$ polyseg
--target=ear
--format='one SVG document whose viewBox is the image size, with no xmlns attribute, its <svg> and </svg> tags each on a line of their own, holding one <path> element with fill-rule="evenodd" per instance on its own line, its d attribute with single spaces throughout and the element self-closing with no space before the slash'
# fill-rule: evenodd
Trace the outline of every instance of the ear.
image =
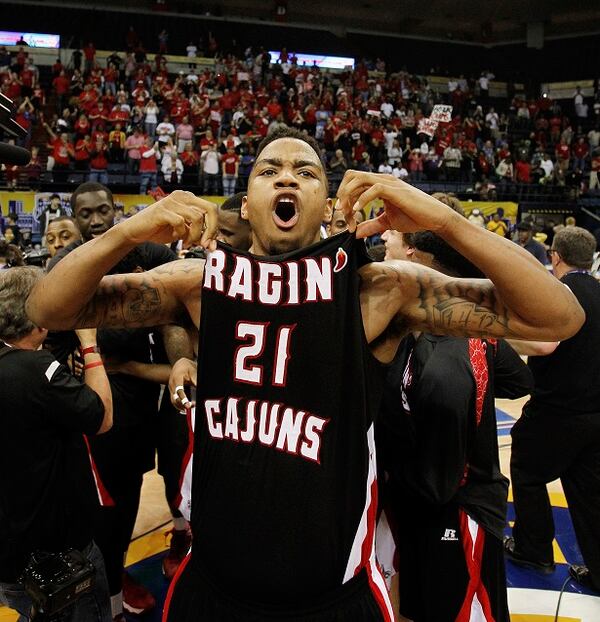
<svg viewBox="0 0 600 622">
<path fill-rule="evenodd" d="M 328 223 L 331 221 L 333 213 L 333 199 L 329 198 L 326 201 L 324 212 L 323 221 Z"/>
<path fill-rule="evenodd" d="M 247 195 L 246 195 L 242 197 L 242 201 L 241 206 L 240 215 L 243 220 L 248 220 L 248 216 L 247 199 L 248 199 Z"/>
</svg>

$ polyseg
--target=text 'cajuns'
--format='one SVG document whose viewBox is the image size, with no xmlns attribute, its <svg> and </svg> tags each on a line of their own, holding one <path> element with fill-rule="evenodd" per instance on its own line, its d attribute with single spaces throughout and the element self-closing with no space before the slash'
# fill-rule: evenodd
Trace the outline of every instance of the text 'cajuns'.
<svg viewBox="0 0 600 622">
<path fill-rule="evenodd" d="M 296 410 L 283 404 L 257 400 L 244 400 L 230 396 L 229 398 L 205 399 L 203 405 L 209 434 L 214 439 L 248 444 L 257 443 L 288 454 L 294 455 L 320 464 L 320 455 L 322 435 L 329 420 L 301 410 Z"/>
</svg>

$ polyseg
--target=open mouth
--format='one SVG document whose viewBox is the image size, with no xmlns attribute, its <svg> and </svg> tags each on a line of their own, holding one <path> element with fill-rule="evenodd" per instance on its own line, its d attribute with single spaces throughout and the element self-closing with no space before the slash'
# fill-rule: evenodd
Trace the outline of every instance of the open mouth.
<svg viewBox="0 0 600 622">
<path fill-rule="evenodd" d="M 288 196 L 282 196 L 277 200 L 273 214 L 273 220 L 278 227 L 282 229 L 290 229 L 298 222 L 299 214 L 296 206 L 296 202 L 295 198 Z"/>
</svg>

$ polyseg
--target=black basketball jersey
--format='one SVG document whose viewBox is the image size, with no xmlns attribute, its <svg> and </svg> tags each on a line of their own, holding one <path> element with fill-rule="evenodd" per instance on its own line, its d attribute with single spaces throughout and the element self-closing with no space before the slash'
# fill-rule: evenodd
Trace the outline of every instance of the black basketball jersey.
<svg viewBox="0 0 600 622">
<path fill-rule="evenodd" d="M 371 354 L 364 335 L 359 300 L 359 267 L 367 261 L 363 243 L 346 233 L 281 256 L 259 257 L 222 246 L 208 254 L 203 281 L 192 490 L 192 526 L 194 541 L 190 564 L 238 600 L 276 607 L 304 605 L 341 586 L 365 568 L 372 582 L 386 590 L 374 566 L 373 543 L 377 500 L 373 421 L 379 405 L 382 380 L 380 366 Z"/>
</svg>

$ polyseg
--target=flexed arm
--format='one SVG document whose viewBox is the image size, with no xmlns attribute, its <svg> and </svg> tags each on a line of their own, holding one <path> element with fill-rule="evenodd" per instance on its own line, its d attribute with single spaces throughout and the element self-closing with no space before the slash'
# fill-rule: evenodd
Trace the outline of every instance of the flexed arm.
<svg viewBox="0 0 600 622">
<path fill-rule="evenodd" d="M 77 248 L 61 260 L 50 273 L 37 283 L 27 302 L 27 313 L 35 324 L 54 329 L 69 329 L 77 327 L 101 326 L 124 327 L 149 326 L 174 322 L 185 309 L 191 314 L 192 297 L 200 281 L 203 263 L 196 260 L 176 262 L 139 274 L 104 276 L 117 262 L 136 246 L 145 241 L 163 243 L 182 238 L 185 244 L 197 241 L 206 248 L 216 248 L 217 217 L 215 205 L 186 192 L 177 191 L 112 228 L 103 235 Z"/>
<path fill-rule="evenodd" d="M 392 176 L 348 171 L 338 191 L 341 206 L 351 227 L 356 229 L 353 214 L 378 198 L 384 201 L 384 214 L 358 226 L 357 235 L 363 237 L 390 229 L 406 232 L 432 230 L 485 273 L 489 280 L 453 279 L 423 267 L 406 262 L 385 262 L 362 277 L 377 293 L 379 313 L 366 297 L 362 297 L 371 310 L 369 314 L 377 327 L 373 332 L 373 339 L 385 332 L 382 323 L 402 322 L 408 330 L 427 330 L 441 334 L 497 337 L 501 336 L 537 340 L 558 340 L 568 338 L 577 332 L 583 323 L 584 313 L 573 294 L 526 251 L 517 245 L 474 225 L 434 198 Z"/>
</svg>

